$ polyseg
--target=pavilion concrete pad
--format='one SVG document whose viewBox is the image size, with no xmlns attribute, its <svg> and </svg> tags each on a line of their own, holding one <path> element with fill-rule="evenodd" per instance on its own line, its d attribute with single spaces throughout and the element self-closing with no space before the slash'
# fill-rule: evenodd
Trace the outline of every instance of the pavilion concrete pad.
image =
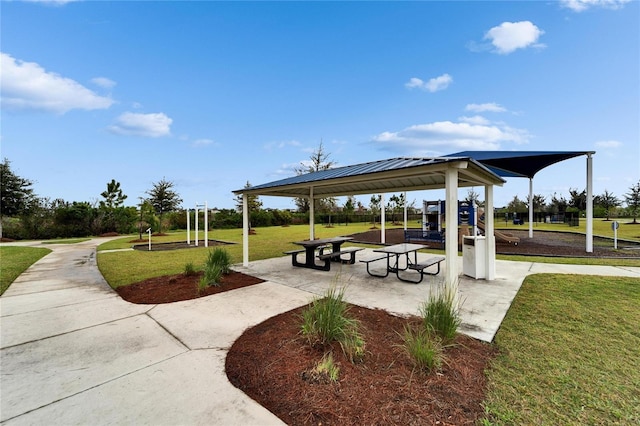
<svg viewBox="0 0 640 426">
<path fill-rule="evenodd" d="M 62 400 L 8 421 L 6 425 L 49 424 L 54 418 L 56 424 L 132 424 L 168 425 L 191 424 L 230 425 L 283 425 L 282 421 L 232 385 L 224 376 L 226 352 L 219 350 L 200 350 L 186 352 L 110 381 L 98 387 L 91 388 Z"/>
<path fill-rule="evenodd" d="M 188 350 L 147 316 L 139 315 L 134 317 L 124 319 L 20 345 L 2 349 L 2 391 L 0 421 L 23 414 L 96 387 L 183 353 Z"/>
<path fill-rule="evenodd" d="M 332 264 L 332 269 L 328 271 L 313 270 L 292 266 L 290 256 L 276 258 L 251 262 L 248 267 L 235 267 L 241 271 L 265 279 L 271 282 L 293 287 L 317 295 L 323 295 L 333 282 L 339 286 L 346 286 L 346 298 L 349 302 L 365 307 L 382 309 L 398 315 L 414 315 L 419 314 L 420 305 L 427 299 L 430 291 L 437 289 L 444 279 L 444 267 L 437 276 L 426 276 L 420 284 L 410 284 L 400 281 L 392 274 L 385 278 L 376 278 L 367 274 L 365 264 L 358 262 L 353 265 Z M 589 267 L 574 265 L 543 264 L 528 262 L 496 261 L 496 276 L 494 280 L 477 280 L 461 274 L 459 284 L 459 292 L 461 303 L 460 311 L 462 319 L 461 332 L 483 341 L 491 342 L 526 276 L 533 273 L 562 273 L 627 276 L 640 277 L 640 268 L 600 267 Z M 371 259 L 380 255 L 368 248 L 358 253 L 357 259 Z M 370 264 L 374 272 L 383 273 L 386 265 L 384 260 Z M 418 261 L 431 255 L 419 253 Z M 460 271 L 462 271 L 462 257 L 458 257 Z M 406 274 L 418 274 L 407 270 Z"/>
<path fill-rule="evenodd" d="M 311 300 L 313 295 L 279 283 L 268 282 L 221 293 L 215 296 L 168 304 L 158 305 L 150 311 L 149 315 L 174 336 L 190 349 L 219 348 L 228 349 L 239 336 L 249 327 L 260 323 L 271 317 L 306 304 Z"/>
</svg>

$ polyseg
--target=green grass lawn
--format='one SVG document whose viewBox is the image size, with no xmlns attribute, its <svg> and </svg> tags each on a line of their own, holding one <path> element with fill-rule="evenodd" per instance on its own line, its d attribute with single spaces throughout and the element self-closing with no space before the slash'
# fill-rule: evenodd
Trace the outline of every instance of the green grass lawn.
<svg viewBox="0 0 640 426">
<path fill-rule="evenodd" d="M 513 303 L 495 339 L 501 354 L 495 359 L 487 373 L 489 388 L 485 406 L 490 420 L 486 423 L 517 425 L 526 424 L 570 425 L 605 424 L 640 424 L 640 280 L 631 278 L 587 276 L 573 276 L 568 280 L 566 275 L 542 274 L 527 277 Z"/>
<path fill-rule="evenodd" d="M 15 246 L 2 246 L 0 249 L 0 294 L 3 294 L 15 279 L 31 265 L 52 251 L 46 248 L 21 247 Z"/>
<path fill-rule="evenodd" d="M 199 233 L 199 248 L 194 248 L 170 251 L 147 251 L 103 252 L 108 250 L 128 248 L 132 246 L 131 240 L 138 236 L 130 236 L 102 244 L 98 249 L 98 264 L 101 272 L 109 284 L 115 288 L 153 277 L 184 272 L 185 264 L 191 262 L 197 266 L 202 265 L 212 247 L 203 248 L 204 231 Z M 309 239 L 309 225 L 296 225 L 287 227 L 275 227 L 255 228 L 257 234 L 249 236 L 250 261 L 282 256 L 284 251 L 301 248 L 291 242 Z M 223 246 L 231 256 L 232 263 L 242 263 L 242 229 L 229 229 L 209 231 L 209 239 L 237 243 Z M 316 224 L 315 233 L 316 238 L 325 238 L 367 231 L 371 224 L 351 224 L 347 226 L 342 225 L 329 228 Z M 186 230 L 161 237 L 152 237 L 152 243 L 186 241 Z M 194 235 L 192 231 L 191 241 L 193 245 Z"/>
</svg>

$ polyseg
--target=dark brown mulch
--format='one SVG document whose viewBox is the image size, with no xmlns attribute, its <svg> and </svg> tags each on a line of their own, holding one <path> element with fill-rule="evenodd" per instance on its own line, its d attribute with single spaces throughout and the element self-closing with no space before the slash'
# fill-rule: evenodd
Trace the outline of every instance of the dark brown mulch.
<svg viewBox="0 0 640 426">
<path fill-rule="evenodd" d="M 486 386 L 484 371 L 488 363 L 496 354 L 495 347 L 462 335 L 458 336 L 454 345 L 445 349 L 446 361 L 440 371 L 427 374 L 414 370 L 409 358 L 400 346 L 402 342 L 400 335 L 406 323 L 417 320 L 397 317 L 384 311 L 351 306 L 350 314 L 361 322 L 367 352 L 363 362 L 355 364 L 346 359 L 338 344 L 331 348 L 339 369 L 339 379 L 336 383 L 308 381 L 309 372 L 322 357 L 326 349 L 313 347 L 299 334 L 301 308 L 274 317 L 246 331 L 232 346 L 226 360 L 227 375 L 232 383 L 288 424 L 297 425 L 358 425 L 367 424 L 420 425 L 427 424 L 456 425 L 475 424 L 483 414 L 482 402 L 484 398 Z"/>
<path fill-rule="evenodd" d="M 509 229 L 503 231 L 520 238 L 519 245 L 496 241 L 496 253 L 502 254 L 548 256 L 588 257 L 599 258 L 618 258 L 623 257 L 640 258 L 640 243 L 618 241 L 618 250 L 613 249 L 613 240 L 594 236 L 593 253 L 586 253 L 585 248 L 585 236 L 580 234 L 564 232 L 542 231 L 534 231 L 532 239 L 528 237 L 528 229 Z M 380 229 L 354 234 L 355 241 L 367 243 L 380 243 Z M 386 230 L 386 236 L 385 240 L 387 244 L 395 244 L 404 242 L 404 230 L 395 228 Z M 429 242 L 425 244 L 432 248 L 441 249 L 445 248 L 440 244 Z"/>
<path fill-rule="evenodd" d="M 168 303 L 187 300 L 211 295 L 264 282 L 264 280 L 238 272 L 232 271 L 231 273 L 222 277 L 219 286 L 210 286 L 199 292 L 197 286 L 199 281 L 203 274 L 202 272 L 190 276 L 183 274 L 157 277 L 117 288 L 116 291 L 123 299 L 135 304 L 155 304 Z"/>
</svg>

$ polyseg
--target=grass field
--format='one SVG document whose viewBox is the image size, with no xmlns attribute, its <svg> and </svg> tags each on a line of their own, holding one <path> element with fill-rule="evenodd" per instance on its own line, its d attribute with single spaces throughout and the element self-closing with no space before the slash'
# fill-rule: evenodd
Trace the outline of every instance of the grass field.
<svg viewBox="0 0 640 426">
<path fill-rule="evenodd" d="M 500 352 L 487 373 L 489 388 L 485 406 L 491 423 L 515 425 L 527 424 L 550 425 L 640 424 L 640 318 L 640 279 L 590 276 L 573 276 L 569 280 L 566 275 L 543 274 L 527 277 L 513 303 L 495 339 Z"/>
<path fill-rule="evenodd" d="M 30 266 L 38 260 L 52 251 L 46 248 L 19 247 L 15 246 L 2 246 L 0 249 L 0 259 L 1 263 L 0 272 L 0 294 L 3 294 L 13 281 Z"/>
</svg>

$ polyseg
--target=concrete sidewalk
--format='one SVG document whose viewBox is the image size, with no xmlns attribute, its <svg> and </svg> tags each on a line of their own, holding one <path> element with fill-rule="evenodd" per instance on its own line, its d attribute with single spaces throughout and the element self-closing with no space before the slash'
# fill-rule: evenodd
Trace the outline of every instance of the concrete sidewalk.
<svg viewBox="0 0 640 426">
<path fill-rule="evenodd" d="M 401 313 L 414 313 L 435 281 L 427 279 L 420 285 L 402 284 L 393 277 L 377 280 L 367 276 L 362 263 L 333 269 L 330 273 L 291 267 L 289 256 L 254 262 L 248 267 L 235 269 L 269 280 L 264 283 L 196 300 L 160 305 L 136 305 L 123 301 L 107 284 L 96 268 L 95 248 L 104 238 L 73 245 L 40 245 L 54 250 L 19 277 L 0 299 L 1 328 L 0 339 L 0 421 L 7 424 L 260 424 L 283 424 L 280 420 L 229 383 L 225 373 L 225 358 L 228 348 L 245 329 L 270 317 L 308 303 L 314 295 L 322 294 L 334 279 L 348 284 L 347 298 L 354 303 Z M 526 275 L 543 272 L 618 275 L 640 277 L 640 268 L 593 267 L 512 262 L 498 262 L 498 278 L 491 282 L 462 279 L 460 284 L 463 306 L 463 332 L 488 340 L 492 339 Z M 363 256 L 372 255 L 371 250 L 364 250 Z"/>
</svg>

